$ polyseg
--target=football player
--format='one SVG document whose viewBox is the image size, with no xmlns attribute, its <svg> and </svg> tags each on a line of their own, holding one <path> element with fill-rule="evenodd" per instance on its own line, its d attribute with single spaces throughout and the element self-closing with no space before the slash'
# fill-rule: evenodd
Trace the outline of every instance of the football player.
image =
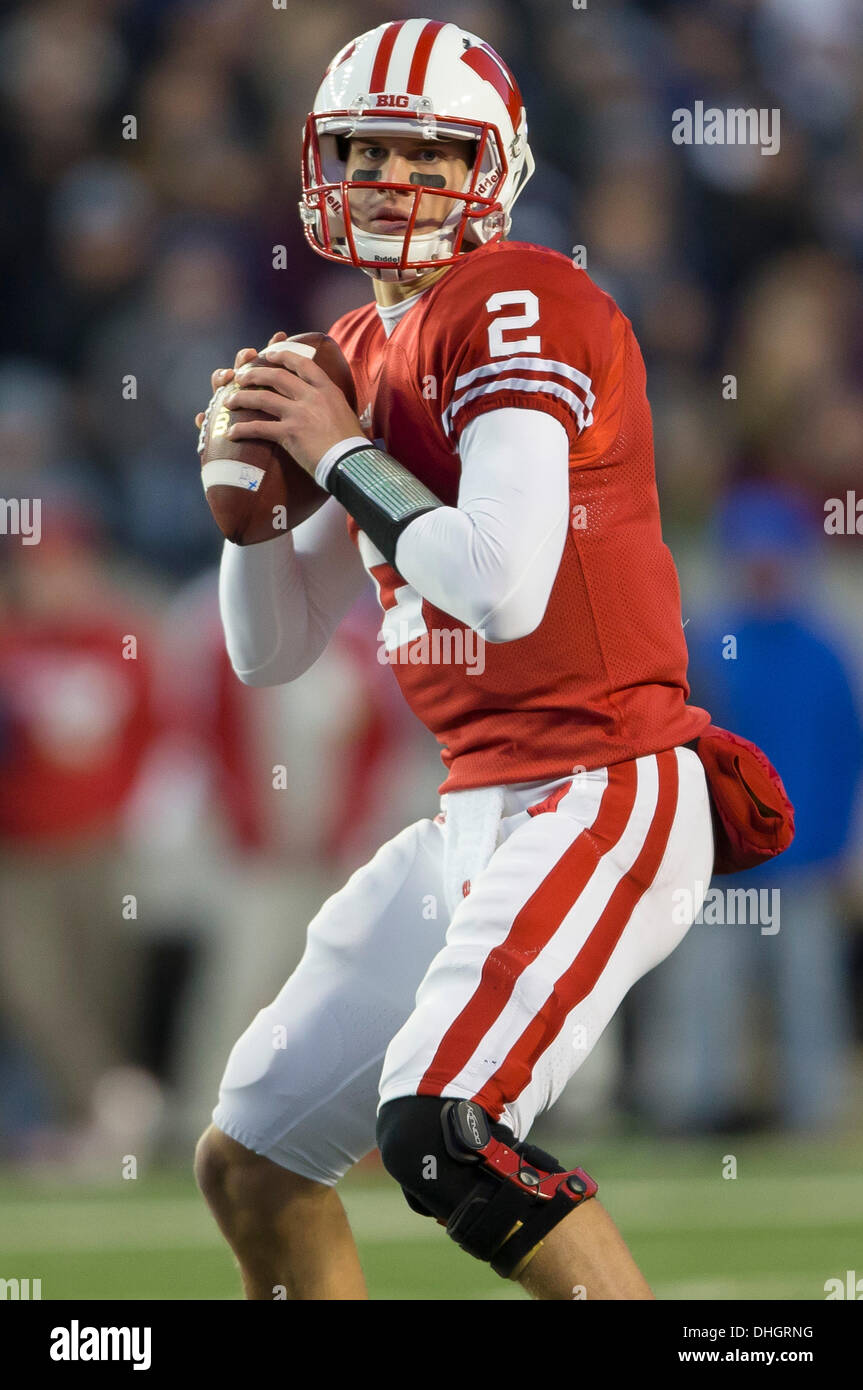
<svg viewBox="0 0 863 1390">
<path fill-rule="evenodd" d="M 445 772 L 440 813 L 403 830 L 320 909 L 299 967 L 235 1045 L 195 1164 L 199 1183 L 239 1262 L 248 1298 L 348 1299 L 368 1296 L 336 1183 L 374 1145 L 415 1213 L 436 1219 L 462 1248 L 538 1298 L 648 1299 L 653 1296 L 583 1167 L 567 1167 L 528 1140 L 535 1117 L 550 1107 L 587 1056 L 633 983 L 673 950 L 689 928 L 672 909 L 677 890 L 688 889 L 694 917 L 714 865 L 707 780 L 692 744 L 711 719 L 689 704 L 677 572 L 661 534 L 644 366 L 630 322 L 583 270 L 550 249 L 507 240 L 512 206 L 533 171 L 523 102 L 513 73 L 488 44 L 454 24 L 414 19 L 384 24 L 343 47 L 329 66 L 304 130 L 301 217 L 312 250 L 372 278 L 375 299 L 330 328 L 355 373 L 359 416 L 315 362 L 285 353 L 269 367 L 248 367 L 253 348 L 213 375 L 214 388 L 238 376 L 235 404 L 264 410 L 270 418 L 233 426 L 233 437 L 277 441 L 333 496 L 295 531 L 248 549 L 225 543 L 219 592 L 228 650 L 239 679 L 252 686 L 292 681 L 310 667 L 370 575 L 382 607 L 381 646 L 409 705 L 440 741 Z"/>
</svg>

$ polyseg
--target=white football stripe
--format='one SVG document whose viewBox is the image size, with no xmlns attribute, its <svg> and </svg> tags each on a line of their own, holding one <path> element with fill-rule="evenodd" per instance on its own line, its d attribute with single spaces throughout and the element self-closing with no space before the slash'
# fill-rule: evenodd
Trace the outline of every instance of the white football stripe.
<svg viewBox="0 0 863 1390">
<path fill-rule="evenodd" d="M 278 343 L 272 344 L 263 349 L 260 355 L 267 356 L 278 352 L 287 351 L 312 359 L 316 356 L 316 348 L 309 344 L 291 341 L 283 341 Z"/>
<path fill-rule="evenodd" d="M 505 390 L 542 392 L 562 399 L 572 410 L 577 420 L 579 432 L 594 422 L 592 413 L 585 414 L 585 403 L 567 388 L 553 382 L 521 378 L 506 378 L 506 379 L 470 389 L 444 411 L 441 418 L 443 427 L 446 433 L 451 433 L 452 417 L 470 400 L 488 394 Z"/>
<path fill-rule="evenodd" d="M 453 395 L 480 378 L 498 374 L 515 369 L 543 371 L 549 374 L 563 376 L 584 390 L 586 405 L 590 410 L 595 402 L 595 396 L 591 390 L 592 382 L 590 377 L 565 363 L 555 360 L 532 356 L 514 356 L 476 368 L 456 378 L 453 389 Z"/>
<path fill-rule="evenodd" d="M 205 494 L 209 487 L 217 485 L 228 485 L 248 491 L 257 491 L 266 475 L 265 470 L 236 460 L 224 459 L 213 459 L 204 464 L 201 470 L 201 480 Z"/>
</svg>

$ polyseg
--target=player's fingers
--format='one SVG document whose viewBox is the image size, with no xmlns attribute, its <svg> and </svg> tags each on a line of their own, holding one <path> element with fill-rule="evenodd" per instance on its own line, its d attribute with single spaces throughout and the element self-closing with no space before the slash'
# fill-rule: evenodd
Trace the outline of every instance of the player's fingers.
<svg viewBox="0 0 863 1390">
<path fill-rule="evenodd" d="M 287 339 L 287 335 L 284 331 L 280 330 L 271 336 L 268 342 L 267 347 L 278 341 L 282 341 Z"/>
<path fill-rule="evenodd" d="M 282 352 L 274 351 L 267 351 L 267 358 L 276 365 L 284 368 L 311 386 L 324 387 L 330 383 L 330 379 L 324 370 L 309 358 L 292 350 L 288 345 Z"/>
<path fill-rule="evenodd" d="M 265 387 L 277 392 L 289 399 L 295 399 L 302 393 L 304 386 L 296 377 L 277 366 L 269 367 L 247 365 L 238 369 L 236 376 L 237 388 L 246 389 L 252 386 Z M 232 408 L 236 392 L 232 392 L 230 397 Z"/>
<path fill-rule="evenodd" d="M 203 422 L 204 418 L 204 412 L 199 412 L 195 417 L 195 424 L 197 428 L 200 428 Z"/>
<path fill-rule="evenodd" d="M 238 421 L 231 425 L 228 431 L 228 437 L 232 439 L 248 438 L 253 439 L 266 439 L 279 444 L 285 433 L 285 425 L 283 420 L 271 419 L 273 420 L 252 420 Z"/>
<path fill-rule="evenodd" d="M 228 405 L 231 411 L 243 409 L 261 411 L 274 416 L 280 419 L 289 404 L 288 400 L 284 395 L 272 390 L 257 388 L 246 390 L 238 390 L 231 395 Z"/>
<path fill-rule="evenodd" d="M 236 355 L 234 363 L 234 368 L 239 367 L 245 361 L 249 360 L 257 355 L 257 349 L 253 348 L 243 348 Z"/>
<path fill-rule="evenodd" d="M 225 368 L 223 369 L 216 369 L 211 376 L 211 385 L 214 392 L 233 378 L 234 372 L 232 368 Z"/>
</svg>

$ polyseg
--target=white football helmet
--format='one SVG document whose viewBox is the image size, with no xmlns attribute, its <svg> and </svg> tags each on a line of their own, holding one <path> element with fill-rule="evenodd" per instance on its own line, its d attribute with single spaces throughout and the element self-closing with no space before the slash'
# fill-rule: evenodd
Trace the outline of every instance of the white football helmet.
<svg viewBox="0 0 863 1390">
<path fill-rule="evenodd" d="M 314 250 L 331 261 L 353 264 L 379 279 L 408 281 L 464 255 L 463 243 L 483 244 L 497 240 L 509 231 L 511 208 L 534 169 L 521 94 L 512 73 L 488 44 L 452 23 L 415 19 L 385 23 L 346 44 L 329 65 L 304 128 L 302 167 L 303 197 L 299 206 L 306 237 Z M 357 135 L 469 140 L 475 143 L 474 160 L 461 189 L 435 188 L 435 194 L 454 200 L 454 207 L 440 227 L 427 234 L 413 233 L 419 205 L 428 185 L 345 179 L 345 138 Z M 352 223 L 348 194 L 352 188 L 390 189 L 414 195 L 407 228 L 395 235 L 371 234 Z"/>
</svg>

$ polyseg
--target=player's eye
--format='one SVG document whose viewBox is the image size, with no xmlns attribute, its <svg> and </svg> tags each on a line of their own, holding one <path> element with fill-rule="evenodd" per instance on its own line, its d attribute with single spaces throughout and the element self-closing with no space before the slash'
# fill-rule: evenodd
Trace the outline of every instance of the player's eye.
<svg viewBox="0 0 863 1390">
<path fill-rule="evenodd" d="M 368 146 L 363 148 L 361 152 L 364 157 L 373 161 L 385 158 L 387 152 L 381 147 Z"/>
</svg>

